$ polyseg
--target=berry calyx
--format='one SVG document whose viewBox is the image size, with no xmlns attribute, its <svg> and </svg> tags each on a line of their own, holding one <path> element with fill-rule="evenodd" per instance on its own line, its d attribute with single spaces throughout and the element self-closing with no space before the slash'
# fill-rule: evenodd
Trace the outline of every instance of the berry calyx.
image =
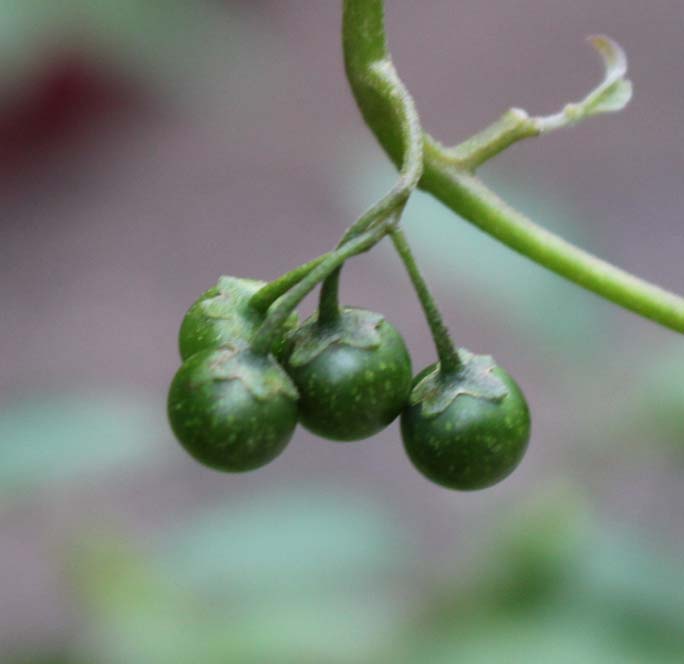
<svg viewBox="0 0 684 664">
<path fill-rule="evenodd" d="M 345 307 L 339 310 L 339 315 L 328 321 L 320 321 L 317 315 L 309 319 L 291 335 L 291 344 L 284 365 L 300 393 L 300 420 L 306 428 L 323 437 L 339 441 L 352 441 L 369 437 L 387 426 L 397 417 L 406 403 L 411 387 L 411 360 L 405 344 L 397 329 L 378 314 L 358 308 Z"/>
<path fill-rule="evenodd" d="M 286 373 L 271 356 L 257 355 L 248 350 L 205 350 L 195 354 L 183 364 L 173 379 L 168 396 L 168 416 L 174 433 L 187 452 L 200 462 L 215 469 L 230 472 L 242 472 L 258 468 L 268 463 L 281 453 L 291 438 L 297 423 L 297 390 Z"/>
<path fill-rule="evenodd" d="M 251 299 L 267 282 L 229 276 L 221 276 L 216 286 L 203 293 L 188 310 L 182 322 L 179 334 L 179 347 L 181 358 L 185 361 L 199 351 L 229 347 L 236 348 L 246 348 L 254 334 L 266 317 L 266 313 L 252 306 Z M 272 350 L 276 357 L 281 357 L 284 335 L 298 325 L 297 313 L 293 312 L 284 325 L 282 337 L 277 340 Z"/>
<path fill-rule="evenodd" d="M 409 404 L 401 414 L 401 430 L 405 449 L 414 466 L 431 481 L 451 489 L 470 490 L 486 488 L 504 479 L 517 467 L 527 448 L 530 432 L 530 414 L 524 395 L 511 376 L 489 357 L 473 355 L 462 349 L 458 352 L 462 363 L 458 371 L 442 375 L 438 365 L 427 367 L 416 377 Z"/>
</svg>

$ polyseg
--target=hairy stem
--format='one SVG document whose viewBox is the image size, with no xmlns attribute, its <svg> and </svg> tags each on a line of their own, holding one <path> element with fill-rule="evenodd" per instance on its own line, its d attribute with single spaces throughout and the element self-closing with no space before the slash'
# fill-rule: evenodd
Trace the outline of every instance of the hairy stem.
<svg viewBox="0 0 684 664">
<path fill-rule="evenodd" d="M 340 242 L 340 246 L 358 234 L 365 231 L 374 222 L 392 215 L 395 210 L 402 209 L 421 178 L 423 170 L 423 134 L 415 104 L 410 94 L 397 75 L 391 60 L 379 58 L 368 69 L 365 81 L 370 90 L 374 90 L 379 97 L 388 101 L 401 145 L 400 169 L 399 178 L 390 191 L 357 220 L 345 233 Z M 331 323 L 339 314 L 339 304 L 338 297 L 341 266 L 322 285 L 319 309 L 319 322 Z"/>
<path fill-rule="evenodd" d="M 487 161 L 522 139 L 538 136 L 541 132 L 534 120 L 522 109 L 510 109 L 492 124 L 460 144 L 452 148 L 441 148 L 443 155 L 449 159 L 454 165 L 462 167 L 464 170 L 473 171 Z"/>
<path fill-rule="evenodd" d="M 491 125 L 455 147 L 442 149 L 442 154 L 454 164 L 462 167 L 466 170 L 472 171 L 516 142 L 527 138 L 541 135 L 555 130 L 573 126 L 585 119 L 598 114 L 619 112 L 628 104 L 632 97 L 633 90 L 631 81 L 627 77 L 628 64 L 626 54 L 618 43 L 605 35 L 593 35 L 588 40 L 603 60 L 604 74 L 602 81 L 589 92 L 582 100 L 566 104 L 559 112 L 546 116 L 530 117 L 525 110 L 516 108 L 510 109 Z"/>
<path fill-rule="evenodd" d="M 405 266 L 424 311 L 436 348 L 440 364 L 440 371 L 444 374 L 455 372 L 461 367 L 461 360 L 448 332 L 436 303 L 418 267 L 405 234 L 398 226 L 391 233 L 391 238 L 400 257 Z"/>
<path fill-rule="evenodd" d="M 579 285 L 634 312 L 679 332 L 684 332 L 684 298 L 649 283 L 590 254 L 537 225 L 505 203 L 464 167 L 454 162 L 453 150 L 448 150 L 424 133 L 424 170 L 419 186 L 432 194 L 461 216 L 513 249 Z M 343 27 L 343 43 L 347 76 L 364 119 L 394 163 L 401 164 L 403 143 L 400 126 L 397 122 L 391 94 L 372 85 L 372 73 L 378 61 L 389 61 L 384 25 L 383 0 L 344 0 Z M 503 139 L 494 142 L 495 152 L 507 147 L 517 136 L 502 132 Z M 471 153 L 487 156 L 489 150 L 477 145 Z"/>
</svg>

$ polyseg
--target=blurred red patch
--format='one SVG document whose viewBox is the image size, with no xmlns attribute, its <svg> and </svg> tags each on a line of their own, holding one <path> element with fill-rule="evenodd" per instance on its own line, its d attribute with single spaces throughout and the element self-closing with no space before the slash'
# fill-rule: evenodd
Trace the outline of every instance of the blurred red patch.
<svg viewBox="0 0 684 664">
<path fill-rule="evenodd" d="M 90 63 L 81 55 L 55 57 L 34 80 L 26 82 L 13 96 L 7 98 L 0 106 L 0 176 L 10 175 L 28 162 L 38 161 L 54 148 L 94 130 L 103 123 L 109 122 L 124 111 L 137 105 L 139 94 L 134 83 Z"/>
</svg>

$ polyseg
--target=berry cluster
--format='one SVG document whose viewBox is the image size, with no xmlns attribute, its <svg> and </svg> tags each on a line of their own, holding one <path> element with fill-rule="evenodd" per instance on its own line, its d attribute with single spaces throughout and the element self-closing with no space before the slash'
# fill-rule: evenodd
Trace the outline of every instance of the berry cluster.
<svg viewBox="0 0 684 664">
<path fill-rule="evenodd" d="M 258 299 L 270 286 L 247 278 L 221 277 L 216 286 L 202 295 L 189 309 L 180 328 L 180 351 L 183 363 L 172 382 L 168 399 L 168 412 L 172 428 L 184 448 L 200 463 L 227 472 L 247 471 L 265 465 L 281 453 L 293 435 L 297 422 L 321 437 L 337 441 L 357 441 L 374 435 L 400 416 L 403 441 L 408 456 L 422 474 L 445 487 L 464 490 L 486 488 L 507 476 L 518 464 L 526 448 L 530 431 L 529 411 L 521 391 L 510 376 L 486 357 L 453 350 L 449 361 L 430 366 L 413 378 L 410 355 L 399 331 L 381 315 L 363 309 L 338 306 L 336 288 L 323 286 L 319 311 L 300 325 L 297 315 L 290 311 L 263 351 L 258 343 L 268 317 Z"/>
</svg>

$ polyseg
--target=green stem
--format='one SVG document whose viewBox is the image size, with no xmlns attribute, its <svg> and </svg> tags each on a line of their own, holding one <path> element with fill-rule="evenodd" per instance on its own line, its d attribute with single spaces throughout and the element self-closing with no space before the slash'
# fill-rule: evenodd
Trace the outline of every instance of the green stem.
<svg viewBox="0 0 684 664">
<path fill-rule="evenodd" d="M 423 170 L 423 134 L 415 104 L 409 92 L 397 75 L 391 60 L 387 57 L 384 49 L 371 50 L 367 55 L 372 58 L 372 65 L 368 67 L 365 82 L 369 89 L 375 91 L 379 98 L 388 101 L 388 111 L 393 115 L 393 126 L 397 128 L 401 154 L 398 161 L 401 166 L 398 180 L 387 194 L 358 219 L 345 233 L 340 242 L 340 246 L 368 228 L 379 219 L 384 219 L 403 207 L 420 180 Z M 319 309 L 319 322 L 329 323 L 335 320 L 339 314 L 339 294 L 340 266 L 322 285 Z"/>
<path fill-rule="evenodd" d="M 365 81 L 368 86 L 388 101 L 388 108 L 393 117 L 400 145 L 397 162 L 400 166 L 399 178 L 389 192 L 363 215 L 346 232 L 341 241 L 345 242 L 356 234 L 363 231 L 378 218 L 389 216 L 396 209 L 404 206 L 409 197 L 418 184 L 423 173 L 423 133 L 416 107 L 412 97 L 398 76 L 391 61 L 386 59 L 372 63 Z"/>
<path fill-rule="evenodd" d="M 348 259 L 353 256 L 364 252 L 376 245 L 393 226 L 388 219 L 385 223 L 377 224 L 366 232 L 354 238 L 328 255 L 324 260 L 296 285 L 271 305 L 265 320 L 257 331 L 251 342 L 251 348 L 255 353 L 266 354 L 270 352 L 282 330 L 283 325 L 293 310 L 315 286 L 328 276 Z"/>
<path fill-rule="evenodd" d="M 627 77 L 627 60 L 626 55 L 618 43 L 604 35 L 593 35 L 589 40 L 603 60 L 604 76 L 600 84 L 590 91 L 582 100 L 566 104 L 559 112 L 546 116 L 530 117 L 523 109 L 513 108 L 505 113 L 494 123 L 457 146 L 450 148 L 440 148 L 442 156 L 446 158 L 453 164 L 472 172 L 487 161 L 520 140 L 545 134 L 551 131 L 573 126 L 585 119 L 597 114 L 621 111 L 632 98 L 632 84 Z"/>
<path fill-rule="evenodd" d="M 492 124 L 455 147 L 449 148 L 442 148 L 442 154 L 450 160 L 454 165 L 461 166 L 464 170 L 473 171 L 483 164 L 515 143 L 526 138 L 537 136 L 542 132 L 534 121 L 523 109 L 510 109 Z"/>
<path fill-rule="evenodd" d="M 454 164 L 453 154 L 425 133 L 424 138 L 424 171 L 419 186 L 432 194 L 461 216 L 518 252 L 585 288 L 634 312 L 679 332 L 684 332 L 684 298 L 660 288 L 613 266 L 540 227 L 505 203 L 463 167 Z M 364 119 L 395 164 L 400 163 L 403 141 L 393 108 L 391 91 L 379 89 L 370 83 L 373 77 L 372 72 L 378 60 L 389 61 L 385 35 L 382 0 L 344 0 L 343 41 L 348 79 Z M 505 147 L 506 140 L 498 145 Z"/>
<path fill-rule="evenodd" d="M 340 316 L 339 295 L 339 285 L 342 267 L 340 267 L 335 270 L 326 278 L 321 287 L 318 310 L 318 323 L 321 325 L 330 325 L 338 321 Z"/>
<path fill-rule="evenodd" d="M 330 256 L 329 252 L 297 267 L 265 285 L 254 294 L 250 300 L 250 306 L 261 313 L 265 313 L 274 302 L 310 273 L 314 269 Z"/>
<path fill-rule="evenodd" d="M 510 207 L 478 179 L 431 155 L 426 158 L 425 188 L 458 214 L 511 248 L 573 282 L 625 308 L 678 332 L 684 332 L 684 298 L 641 279 L 577 247 L 534 223 L 524 215 Z"/>
<path fill-rule="evenodd" d="M 405 234 L 398 226 L 391 233 L 391 238 L 400 257 L 405 266 L 421 304 L 430 328 L 437 352 L 440 364 L 440 371 L 444 374 L 456 372 L 461 366 L 461 360 L 451 338 L 435 301 L 418 267 Z"/>
</svg>

